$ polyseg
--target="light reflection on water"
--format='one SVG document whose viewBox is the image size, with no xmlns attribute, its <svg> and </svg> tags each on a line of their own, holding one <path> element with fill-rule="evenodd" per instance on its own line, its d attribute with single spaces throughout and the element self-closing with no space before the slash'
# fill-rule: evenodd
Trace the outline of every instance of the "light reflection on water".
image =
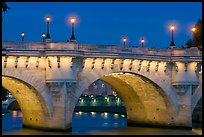
<svg viewBox="0 0 204 137">
<path fill-rule="evenodd" d="M 105 113 L 93 112 L 84 112 L 78 111 L 80 112 L 74 112 L 72 120 L 72 132 L 71 134 L 85 134 L 91 131 L 105 130 L 110 129 L 117 129 L 126 128 L 127 126 L 127 119 L 123 117 L 120 116 L 120 114 L 116 114 L 104 112 Z M 10 111 L 12 112 L 2 115 L 2 132 L 5 134 L 14 134 L 18 132 L 21 134 L 27 133 L 31 132 L 35 134 L 42 133 L 44 132 L 42 131 L 36 132 L 39 130 L 34 131 L 33 129 L 26 129 L 22 128 L 22 115 L 21 111 Z M 66 134 L 70 134 L 71 133 L 64 133 Z"/>
<path fill-rule="evenodd" d="M 3 115 L 2 116 L 2 132 L 6 132 L 14 130 L 21 129 L 22 127 L 22 115 L 21 111 L 12 111 Z"/>
<path fill-rule="evenodd" d="M 146 135 L 144 134 L 153 135 L 185 135 L 202 134 L 202 128 L 198 131 L 197 129 L 189 130 L 179 130 L 151 128 L 135 127 L 127 127 L 127 120 L 125 115 L 115 114 L 104 112 L 105 113 L 93 112 L 74 112 L 72 122 L 72 132 L 50 132 L 42 131 L 31 129 L 22 128 L 22 113 L 19 111 L 12 111 L 12 112 L 2 115 L 2 134 L 9 135 L 57 135 L 62 134 L 60 135 L 83 134 L 98 135 L 102 134 L 111 135 L 135 135 L 133 134 L 140 135 Z"/>
<path fill-rule="evenodd" d="M 117 129 L 126 128 L 127 126 L 127 120 L 126 118 L 118 117 L 121 115 L 119 114 L 116 115 L 112 113 L 103 112 L 105 113 L 93 112 L 74 112 L 72 123 L 72 133 L 75 134 L 83 134 L 87 133 L 91 131 L 96 131 L 101 130 L 103 131 L 109 129 Z"/>
</svg>

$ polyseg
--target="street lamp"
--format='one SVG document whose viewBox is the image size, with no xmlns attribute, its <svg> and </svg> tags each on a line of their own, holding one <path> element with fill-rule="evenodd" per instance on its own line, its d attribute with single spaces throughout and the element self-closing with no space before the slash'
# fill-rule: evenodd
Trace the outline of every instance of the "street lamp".
<svg viewBox="0 0 204 137">
<path fill-rule="evenodd" d="M 125 46 L 127 39 L 126 37 L 123 37 L 123 41 L 124 45 Z"/>
<path fill-rule="evenodd" d="M 70 21 L 72 24 L 72 34 L 70 40 L 72 42 L 76 42 L 76 39 L 74 33 L 74 24 L 76 20 L 75 17 L 71 17 L 70 20 Z"/>
<path fill-rule="evenodd" d="M 196 30 L 196 28 L 194 26 L 192 29 L 193 34 Z"/>
<path fill-rule="evenodd" d="M 50 16 L 46 16 L 47 25 L 47 29 L 46 40 L 51 40 L 50 34 L 49 31 L 49 26 L 50 20 Z"/>
<path fill-rule="evenodd" d="M 197 30 L 197 29 L 194 25 L 194 28 L 193 26 L 191 30 L 192 32 L 192 46 L 195 46 L 196 44 L 195 38 L 195 34 Z"/>
<path fill-rule="evenodd" d="M 45 35 L 46 37 L 45 33 L 42 33 L 42 38 L 44 43 L 45 41 Z"/>
<path fill-rule="evenodd" d="M 172 32 L 172 40 L 170 46 L 170 48 L 174 48 L 175 46 L 173 35 L 173 34 L 175 27 L 174 25 L 171 25 L 170 29 Z"/>
<path fill-rule="evenodd" d="M 142 47 L 143 47 L 145 40 L 144 42 L 144 38 L 142 38 L 141 41 Z"/>
<path fill-rule="evenodd" d="M 21 34 L 22 38 L 22 42 L 24 42 L 24 35 L 25 35 L 23 31 Z"/>
</svg>

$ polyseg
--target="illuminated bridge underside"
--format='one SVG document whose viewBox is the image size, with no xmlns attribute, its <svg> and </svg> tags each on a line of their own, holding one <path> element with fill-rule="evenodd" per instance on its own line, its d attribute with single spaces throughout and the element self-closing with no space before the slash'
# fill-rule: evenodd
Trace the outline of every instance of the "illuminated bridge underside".
<svg viewBox="0 0 204 137">
<path fill-rule="evenodd" d="M 23 116 L 23 125 L 25 126 L 40 127 L 44 127 L 41 125 L 45 125 L 45 112 L 46 108 L 42 105 L 44 101 L 42 99 L 38 94 L 37 96 L 35 89 L 26 83 L 20 80 L 14 78 L 3 76 L 2 77 L 2 86 L 11 92 L 16 99 L 21 109 Z"/>
<path fill-rule="evenodd" d="M 109 84 L 115 89 L 117 90 L 119 95 L 122 99 L 125 104 L 127 115 L 128 122 L 140 123 L 157 124 L 161 124 L 166 125 L 169 123 L 172 116 L 170 113 L 171 111 L 171 107 L 167 98 L 164 94 L 164 92 L 155 84 L 149 80 L 145 78 L 138 75 L 127 73 L 119 75 L 112 75 L 101 77 L 103 78 L 100 79 Z"/>
</svg>

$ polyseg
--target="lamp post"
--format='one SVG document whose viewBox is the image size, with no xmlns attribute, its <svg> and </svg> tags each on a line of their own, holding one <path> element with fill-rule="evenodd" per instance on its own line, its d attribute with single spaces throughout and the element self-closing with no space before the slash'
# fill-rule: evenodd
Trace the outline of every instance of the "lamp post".
<svg viewBox="0 0 204 137">
<path fill-rule="evenodd" d="M 72 42 L 76 42 L 76 39 L 74 33 L 74 24 L 76 20 L 75 17 L 71 17 L 70 21 L 72 24 L 72 34 L 70 40 Z"/>
<path fill-rule="evenodd" d="M 172 32 L 172 40 L 170 46 L 170 48 L 174 48 L 175 46 L 173 34 L 175 27 L 174 25 L 171 25 L 170 29 Z"/>
<path fill-rule="evenodd" d="M 50 18 L 50 16 L 46 16 L 47 25 L 47 29 L 46 40 L 50 40 L 51 39 L 49 31 Z"/>
<path fill-rule="evenodd" d="M 23 31 L 21 34 L 22 38 L 22 42 L 24 42 L 24 35 L 25 35 Z"/>
<path fill-rule="evenodd" d="M 144 42 L 145 42 L 143 37 L 141 40 L 142 48 L 144 46 Z"/>
<path fill-rule="evenodd" d="M 42 33 L 42 39 L 44 43 L 45 41 L 45 35 L 46 37 L 45 33 Z"/>
<path fill-rule="evenodd" d="M 123 42 L 124 46 L 125 46 L 127 39 L 126 37 L 123 37 Z"/>
<path fill-rule="evenodd" d="M 191 30 L 192 32 L 192 46 L 195 46 L 196 44 L 195 37 L 195 33 L 197 30 L 197 29 L 194 25 L 194 28 L 193 26 Z"/>
</svg>

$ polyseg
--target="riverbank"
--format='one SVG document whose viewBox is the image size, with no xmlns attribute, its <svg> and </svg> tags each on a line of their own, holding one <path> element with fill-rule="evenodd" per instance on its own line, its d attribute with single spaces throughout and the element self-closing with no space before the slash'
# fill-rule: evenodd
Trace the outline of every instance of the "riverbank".
<svg viewBox="0 0 204 137">
<path fill-rule="evenodd" d="M 74 110 L 76 112 L 80 111 L 85 112 L 104 112 L 115 113 L 122 114 L 126 115 L 126 110 L 124 106 L 76 106 Z"/>
</svg>

